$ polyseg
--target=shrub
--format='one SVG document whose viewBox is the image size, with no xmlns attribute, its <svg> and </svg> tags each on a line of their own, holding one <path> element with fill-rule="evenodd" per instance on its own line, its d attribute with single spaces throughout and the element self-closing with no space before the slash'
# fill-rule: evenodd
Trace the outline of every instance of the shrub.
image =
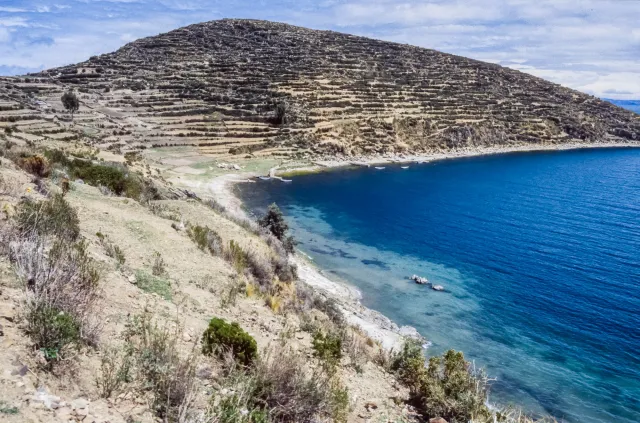
<svg viewBox="0 0 640 423">
<path fill-rule="evenodd" d="M 326 334 L 320 331 L 318 331 L 314 334 L 312 344 L 315 356 L 328 363 L 333 364 L 337 364 L 342 357 L 342 339 L 340 335 L 335 333 L 330 332 Z"/>
<path fill-rule="evenodd" d="M 107 237 L 101 233 L 99 231 L 96 235 L 104 249 L 106 254 L 110 257 L 115 258 L 119 266 L 123 265 L 126 261 L 124 253 L 119 246 L 109 241 Z"/>
<path fill-rule="evenodd" d="M 195 374 L 197 363 L 197 356 L 193 350 L 186 356 L 180 355 L 179 342 L 182 328 L 177 323 L 172 330 L 167 326 L 160 326 L 152 320 L 148 312 L 130 319 L 123 334 L 126 344 L 126 350 L 129 356 L 131 379 L 138 383 L 137 389 L 142 393 L 151 393 L 152 409 L 158 417 L 167 422 L 180 422 L 191 421 L 196 390 L 195 381 Z"/>
<path fill-rule="evenodd" d="M 208 355 L 215 354 L 221 357 L 227 349 L 238 362 L 246 366 L 252 365 L 257 355 L 257 345 L 253 337 L 248 334 L 235 322 L 230 324 L 219 318 L 212 318 L 208 327 L 203 334 L 202 340 L 203 348 L 203 354 Z"/>
<path fill-rule="evenodd" d="M 10 253 L 17 275 L 25 284 L 25 298 L 23 313 L 26 324 L 26 330 L 37 349 L 41 349 L 49 361 L 64 357 L 67 347 L 77 345 L 81 342 L 95 344 L 100 328 L 94 319 L 95 305 L 98 295 L 98 287 L 99 275 L 92 260 L 88 255 L 86 242 L 72 243 L 57 241 L 49 247 L 47 239 L 36 236 L 21 238 L 11 243 Z"/>
<path fill-rule="evenodd" d="M 223 252 L 223 245 L 222 238 L 217 233 L 206 226 L 203 227 L 198 225 L 192 226 L 190 225 L 187 232 L 189 236 L 201 250 L 207 250 L 214 255 L 221 255 Z"/>
<path fill-rule="evenodd" d="M 80 342 L 80 323 L 75 320 L 74 316 L 65 313 L 59 309 L 45 304 L 39 304 L 27 313 L 28 331 L 34 341 L 35 348 L 43 352 L 46 360 L 57 360 L 69 346 L 77 346 Z"/>
<path fill-rule="evenodd" d="M 278 240 L 282 241 L 285 239 L 286 233 L 288 230 L 288 225 L 285 220 L 281 211 L 277 205 L 274 203 L 269 206 L 267 213 L 258 221 L 260 226 L 265 228 L 269 230 Z"/>
<path fill-rule="evenodd" d="M 391 368 L 397 372 L 400 380 L 409 388 L 411 399 L 416 407 L 426 418 L 435 417 L 441 417 L 451 423 L 465 423 L 469 421 L 488 421 L 491 417 L 491 413 L 486 404 L 487 392 L 486 379 L 481 371 L 476 371 L 465 361 L 462 353 L 450 350 L 440 357 L 431 357 L 427 367 L 419 341 L 415 340 L 408 340 L 401 351 L 393 358 Z"/>
<path fill-rule="evenodd" d="M 93 164 L 92 162 L 78 159 L 74 159 L 69 165 L 69 169 L 74 178 L 79 178 L 88 184 L 94 186 L 104 186 L 110 191 L 120 196 L 125 196 L 140 201 L 158 199 L 159 197 L 157 190 L 151 183 L 147 183 L 139 177 L 128 173 L 123 169 L 113 166 Z"/>
<path fill-rule="evenodd" d="M 109 398 L 115 392 L 119 391 L 124 383 L 130 381 L 131 377 L 131 357 L 128 351 L 114 347 L 108 347 L 102 350 L 100 369 L 96 377 L 96 385 L 102 398 Z"/>
<path fill-rule="evenodd" d="M 40 236 L 51 235 L 63 240 L 73 241 L 77 239 L 80 233 L 79 220 L 76 212 L 59 193 L 48 200 L 40 201 L 35 201 L 28 199 L 21 201 L 18 207 L 18 211 L 16 217 L 18 226 L 21 231 L 27 233 L 33 233 Z"/>
<path fill-rule="evenodd" d="M 165 274 L 166 272 L 165 264 L 163 259 L 160 253 L 156 251 L 153 255 L 154 260 L 152 268 L 152 274 L 155 276 L 161 276 Z"/>
<path fill-rule="evenodd" d="M 230 240 L 228 249 L 225 250 L 224 254 L 227 261 L 231 263 L 231 264 L 238 273 L 243 273 L 246 268 L 247 264 L 247 259 L 245 251 L 233 240 Z"/>
<path fill-rule="evenodd" d="M 31 155 L 33 156 L 23 157 L 19 159 L 17 165 L 27 172 L 39 177 L 48 177 L 50 173 L 51 169 L 48 161 L 45 157 L 38 155 Z"/>
<path fill-rule="evenodd" d="M 347 391 L 338 380 L 327 373 L 321 368 L 309 369 L 309 363 L 303 355 L 288 348 L 282 347 L 274 358 L 272 351 L 262 359 L 258 359 L 253 367 L 238 369 L 233 363 L 229 365 L 228 375 L 221 384 L 233 394 L 213 397 L 214 405 L 212 414 L 216 416 L 223 415 L 221 422 L 249 422 L 253 423 L 264 422 L 305 422 L 324 421 L 345 422 L 349 404 Z M 247 415 L 253 416 L 254 419 L 247 419 Z"/>
<path fill-rule="evenodd" d="M 48 159 L 50 163 L 55 164 L 60 164 L 64 166 L 69 165 L 70 161 L 69 161 L 65 152 L 59 149 L 48 149 L 44 151 L 44 156 Z"/>
<path fill-rule="evenodd" d="M 164 278 L 151 275 L 141 270 L 136 273 L 136 284 L 143 291 L 156 294 L 167 301 L 171 301 L 173 296 L 170 281 Z"/>
<path fill-rule="evenodd" d="M 272 262 L 273 270 L 280 281 L 285 282 L 291 282 L 297 279 L 297 268 L 295 264 L 290 263 L 287 257 L 273 257 Z"/>
<path fill-rule="evenodd" d="M 253 251 L 245 252 L 245 259 L 247 268 L 260 285 L 265 286 L 270 286 L 273 280 L 274 275 L 272 266 L 268 258 L 266 258 Z"/>
</svg>

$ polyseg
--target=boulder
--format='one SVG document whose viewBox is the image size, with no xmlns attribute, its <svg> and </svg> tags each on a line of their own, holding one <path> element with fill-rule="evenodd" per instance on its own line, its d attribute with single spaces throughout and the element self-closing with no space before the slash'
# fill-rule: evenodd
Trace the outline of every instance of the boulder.
<svg viewBox="0 0 640 423">
<path fill-rule="evenodd" d="M 444 418 L 440 417 L 435 417 L 437 418 L 431 418 L 429 421 L 429 423 L 448 423 Z"/>
<path fill-rule="evenodd" d="M 418 284 L 427 284 L 429 283 L 428 279 L 414 274 L 414 275 L 411 276 L 411 280 L 412 280 Z"/>
<path fill-rule="evenodd" d="M 432 289 L 436 291 L 444 291 L 444 287 L 441 285 L 432 285 Z"/>
</svg>

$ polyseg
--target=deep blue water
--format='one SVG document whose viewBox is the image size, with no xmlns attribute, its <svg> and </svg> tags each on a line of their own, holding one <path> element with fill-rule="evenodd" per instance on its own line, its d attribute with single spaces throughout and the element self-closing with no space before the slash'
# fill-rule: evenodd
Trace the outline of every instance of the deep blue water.
<svg viewBox="0 0 640 423">
<path fill-rule="evenodd" d="M 633 111 L 640 114 L 640 100 L 619 100 L 607 99 L 607 101 L 626 109 Z"/>
<path fill-rule="evenodd" d="M 413 325 L 434 344 L 427 351 L 436 354 L 450 348 L 461 350 L 496 379 L 490 396 L 493 402 L 522 404 L 534 412 L 549 413 L 570 422 L 640 423 L 640 149 L 598 149 L 561 152 L 498 155 L 413 165 L 405 171 L 394 165 L 382 170 L 362 168 L 295 177 L 293 183 L 265 182 L 238 186 L 247 207 L 258 212 L 274 201 L 285 211 L 303 250 L 323 269 L 361 289 L 364 304 L 382 312 L 400 324 Z M 414 272 L 446 287 L 444 294 L 406 280 Z"/>
</svg>

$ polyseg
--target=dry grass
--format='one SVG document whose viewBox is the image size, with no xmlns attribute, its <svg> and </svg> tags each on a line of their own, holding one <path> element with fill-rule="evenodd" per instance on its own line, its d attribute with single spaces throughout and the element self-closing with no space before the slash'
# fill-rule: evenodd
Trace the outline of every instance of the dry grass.
<svg viewBox="0 0 640 423">
<path fill-rule="evenodd" d="M 195 373 L 198 361 L 198 355 L 194 344 L 187 353 L 182 353 L 179 346 L 182 330 L 181 325 L 177 322 L 173 325 L 161 325 L 154 321 L 150 313 L 146 312 L 130 319 L 123 335 L 126 343 L 126 350 L 130 360 L 130 374 L 136 389 L 142 393 L 149 392 L 152 397 L 152 409 L 164 422 L 189 423 L 194 411 L 193 407 L 197 394 Z"/>
</svg>

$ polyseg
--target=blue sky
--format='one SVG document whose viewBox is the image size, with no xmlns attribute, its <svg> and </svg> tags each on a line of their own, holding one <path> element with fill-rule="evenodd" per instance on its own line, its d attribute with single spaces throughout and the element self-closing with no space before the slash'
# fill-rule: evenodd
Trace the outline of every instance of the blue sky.
<svg viewBox="0 0 640 423">
<path fill-rule="evenodd" d="M 85 60 L 92 55 L 109 52 L 139 37 L 153 35 L 189 24 L 226 17 L 268 19 L 319 29 L 330 29 L 426 47 L 509 66 L 597 96 L 621 99 L 640 99 L 640 0 L 451 0 L 319 0 L 86 0 L 0 0 L 0 75 L 20 74 Z"/>
</svg>

